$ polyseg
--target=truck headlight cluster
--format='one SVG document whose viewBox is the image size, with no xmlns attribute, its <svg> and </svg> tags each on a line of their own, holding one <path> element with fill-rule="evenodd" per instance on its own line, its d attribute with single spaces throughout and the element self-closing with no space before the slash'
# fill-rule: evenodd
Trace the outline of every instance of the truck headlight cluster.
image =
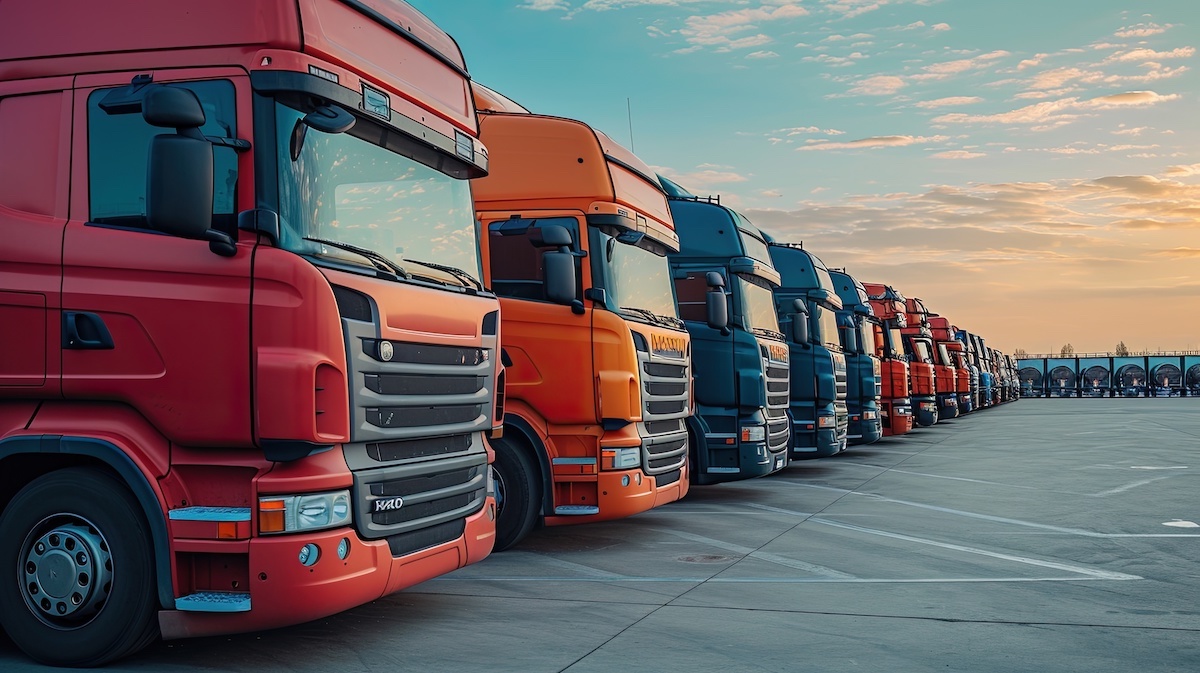
<svg viewBox="0 0 1200 673">
<path fill-rule="evenodd" d="M 604 449 L 603 454 L 606 459 L 611 456 L 611 469 L 629 469 L 639 467 L 641 459 L 641 451 L 640 447 L 627 447 L 623 448 Z M 604 459 L 603 464 L 607 468 L 609 461 Z"/>
<path fill-rule="evenodd" d="M 836 425 L 836 417 L 832 416 L 819 416 L 818 419 L 818 428 L 834 428 Z"/>
<path fill-rule="evenodd" d="M 333 528 L 349 524 L 352 518 L 350 495 L 349 489 L 327 493 L 295 495 L 280 495 L 262 496 L 259 500 L 259 532 L 263 534 L 304 532 Z"/>
<path fill-rule="evenodd" d="M 765 426 L 759 425 L 741 426 L 741 442 L 761 442 L 766 440 L 766 430 Z"/>
<path fill-rule="evenodd" d="M 863 411 L 863 420 L 875 420 L 877 417 L 877 411 Z"/>
</svg>

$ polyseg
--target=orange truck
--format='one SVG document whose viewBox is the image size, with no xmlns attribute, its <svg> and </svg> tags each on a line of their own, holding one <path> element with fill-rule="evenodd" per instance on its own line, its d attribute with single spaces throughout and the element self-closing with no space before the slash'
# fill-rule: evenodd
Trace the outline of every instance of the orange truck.
<svg viewBox="0 0 1200 673">
<path fill-rule="evenodd" d="M 897 436 L 911 432 L 914 426 L 913 400 L 908 356 L 906 355 L 902 330 L 908 325 L 904 298 L 889 285 L 863 282 L 863 286 L 868 295 L 869 302 L 879 322 L 876 326 L 877 355 L 881 358 L 881 387 L 880 410 L 884 436 Z"/>
<path fill-rule="evenodd" d="M 928 320 L 939 360 L 953 369 L 954 375 L 953 389 L 957 397 L 957 407 L 960 415 L 974 411 L 971 392 L 971 377 L 962 343 L 955 338 L 955 330 L 946 317 L 929 313 Z"/>
<path fill-rule="evenodd" d="M 680 249 L 666 198 L 650 167 L 605 135 L 580 121 L 532 113 L 493 90 L 474 84 L 482 138 L 489 148 L 490 174 L 473 184 L 487 284 L 500 296 L 506 384 L 503 439 L 493 440 L 498 499 L 497 550 L 518 542 L 535 524 L 558 525 L 622 518 L 683 497 L 689 489 L 687 417 L 693 406 L 689 335 L 677 312 L 672 277 L 665 254 Z"/>
<path fill-rule="evenodd" d="M 488 171 L 462 55 L 454 41 L 408 4 L 391 0 L 204 0 L 73 2 L 6 0 L 0 6 L 0 442 L 0 620 L 8 637 L 34 659 L 51 664 L 92 667 L 135 652 L 158 637 L 179 638 L 274 628 L 317 619 L 373 600 L 484 558 L 493 549 L 495 512 L 487 436 L 501 429 L 495 410 L 500 384 L 498 298 L 483 289 L 469 179 Z"/>
</svg>

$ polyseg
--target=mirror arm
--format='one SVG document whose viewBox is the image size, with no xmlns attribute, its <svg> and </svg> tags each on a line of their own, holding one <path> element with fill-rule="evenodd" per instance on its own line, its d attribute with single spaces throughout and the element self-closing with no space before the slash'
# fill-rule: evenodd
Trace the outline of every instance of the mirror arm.
<svg viewBox="0 0 1200 673">
<path fill-rule="evenodd" d="M 228 234 L 219 230 L 210 228 L 204 233 L 204 239 L 208 241 L 210 250 L 212 253 L 225 257 L 233 257 L 236 253 L 236 240 Z"/>
</svg>

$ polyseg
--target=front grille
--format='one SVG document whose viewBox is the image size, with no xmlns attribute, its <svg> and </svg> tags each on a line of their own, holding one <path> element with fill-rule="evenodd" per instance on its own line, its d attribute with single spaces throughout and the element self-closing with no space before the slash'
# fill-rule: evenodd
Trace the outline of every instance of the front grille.
<svg viewBox="0 0 1200 673">
<path fill-rule="evenodd" d="M 484 404 L 472 405 L 409 407 L 390 407 L 368 408 L 365 411 L 367 423 L 380 428 L 405 428 L 466 423 L 476 419 L 483 413 Z"/>
<path fill-rule="evenodd" d="M 680 480 L 682 471 L 679 469 L 658 475 L 655 478 L 657 487 L 666 486 L 677 482 Z"/>
<path fill-rule="evenodd" d="M 687 459 L 687 433 L 684 421 L 689 411 L 690 370 L 685 361 L 638 349 L 637 353 L 642 373 L 642 422 L 638 425 L 643 447 L 642 468 L 648 474 L 657 476 L 681 469 Z M 663 485 L 661 478 L 656 483 Z"/>
<path fill-rule="evenodd" d="M 764 358 L 763 363 L 766 378 L 765 382 L 767 406 L 765 413 L 767 420 L 767 449 L 773 453 L 784 451 L 788 445 L 790 433 L 790 424 L 786 414 L 790 404 L 790 369 Z"/>
<path fill-rule="evenodd" d="M 460 520 L 479 511 L 487 498 L 487 454 L 482 442 L 477 439 L 466 454 L 354 472 L 355 520 L 359 532 L 365 539 L 378 539 L 435 527 Z"/>
<path fill-rule="evenodd" d="M 383 374 L 364 374 L 364 384 L 366 388 L 382 395 L 447 395 L 476 393 L 486 385 L 486 376 L 442 376 Z"/>
<path fill-rule="evenodd" d="M 366 454 L 375 461 L 384 462 L 389 462 L 443 455 L 465 451 L 470 447 L 470 436 L 465 434 L 443 437 L 438 437 L 425 439 L 370 443 L 366 444 Z"/>
<path fill-rule="evenodd" d="M 387 540 L 390 552 L 393 557 L 400 557 L 418 551 L 456 540 L 465 533 L 465 519 L 459 519 L 416 531 L 389 536 Z"/>
<path fill-rule="evenodd" d="M 433 365 L 460 365 L 471 366 L 479 364 L 484 361 L 487 356 L 483 348 L 467 348 L 426 344 L 405 343 L 392 341 L 393 355 L 391 361 Z M 373 352 L 375 347 L 374 339 L 364 343 L 365 352 Z"/>
</svg>

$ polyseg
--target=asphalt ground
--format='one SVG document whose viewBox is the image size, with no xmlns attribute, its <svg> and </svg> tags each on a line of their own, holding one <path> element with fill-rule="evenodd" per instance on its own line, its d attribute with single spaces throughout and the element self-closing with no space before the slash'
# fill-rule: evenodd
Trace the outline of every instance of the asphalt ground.
<svg viewBox="0 0 1200 673">
<path fill-rule="evenodd" d="M 537 530 L 516 548 L 454 573 L 340 615 L 287 629 L 236 636 L 159 643 L 108 671 L 572 671 L 666 671 L 969 672 L 1056 671 L 1117 672 L 1200 671 L 1200 399 L 1021 400 L 826 459 L 800 462 L 769 478 L 695 489 L 681 502 L 619 522 Z M 0 672 L 41 670 L 0 636 Z"/>
</svg>

